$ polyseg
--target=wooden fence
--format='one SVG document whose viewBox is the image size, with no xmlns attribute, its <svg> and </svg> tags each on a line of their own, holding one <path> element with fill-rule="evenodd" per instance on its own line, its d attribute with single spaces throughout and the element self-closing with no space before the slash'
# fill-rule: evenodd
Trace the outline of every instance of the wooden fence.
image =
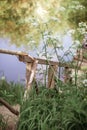
<svg viewBox="0 0 87 130">
<path fill-rule="evenodd" d="M 65 82 L 69 77 L 69 76 L 67 72 L 69 71 L 69 68 L 72 69 L 76 68 L 76 66 L 72 64 L 62 63 L 49 60 L 45 59 L 36 58 L 31 56 L 24 52 L 16 51 L 12 51 L 8 50 L 0 49 L 0 53 L 12 55 L 14 55 L 18 57 L 19 61 L 27 63 L 26 64 L 26 88 L 24 97 L 26 97 L 28 90 L 29 92 L 32 86 L 32 83 L 34 79 L 37 67 L 38 64 L 49 65 L 48 74 L 48 88 L 53 88 L 55 84 L 55 79 L 54 81 L 55 74 L 57 70 L 58 67 L 65 67 L 66 75 Z M 5 101 L 1 98 L 0 99 L 0 103 L 1 103 L 7 107 L 10 111 L 16 115 L 19 115 L 19 112 L 15 110 Z M 74 56 L 74 60 L 80 61 L 81 63 L 83 62 L 87 63 L 87 59 L 84 59 L 83 54 L 81 51 L 80 54 L 81 52 L 80 57 L 78 54 L 75 58 Z M 80 67 L 77 68 L 80 69 Z"/>
<path fill-rule="evenodd" d="M 64 63 L 62 63 L 58 62 L 45 59 L 36 58 L 31 56 L 24 52 L 19 51 L 15 51 L 0 49 L 0 53 L 14 55 L 18 57 L 19 61 L 27 63 L 26 64 L 26 90 L 30 90 L 32 85 L 31 85 L 33 81 L 35 76 L 36 70 L 38 64 L 49 65 L 48 74 L 48 88 L 50 88 L 54 87 L 55 81 L 54 82 L 55 72 L 56 72 L 58 67 L 65 67 L 66 72 L 68 69 L 68 68 L 72 69 L 76 68 L 76 66 L 72 64 Z M 80 60 L 78 61 L 83 62 L 87 63 L 87 61 L 85 58 L 84 60 L 81 53 L 79 58 L 78 54 L 75 58 L 74 56 L 74 60 Z M 77 68 L 80 69 L 80 66 Z"/>
</svg>

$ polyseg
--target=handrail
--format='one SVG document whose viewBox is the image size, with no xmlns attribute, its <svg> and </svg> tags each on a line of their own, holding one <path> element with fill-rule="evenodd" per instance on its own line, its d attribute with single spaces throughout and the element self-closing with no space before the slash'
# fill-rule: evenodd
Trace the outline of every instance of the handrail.
<svg viewBox="0 0 87 130">
<path fill-rule="evenodd" d="M 23 56 L 27 56 L 32 60 L 34 60 L 34 58 L 30 56 L 26 53 L 21 51 L 17 51 L 4 49 L 0 49 L 0 53 L 8 54 L 12 55 Z"/>
<path fill-rule="evenodd" d="M 19 60 L 25 62 L 30 63 L 34 61 L 34 60 L 38 60 L 38 64 L 51 65 L 56 65 L 62 67 L 67 67 L 72 68 L 72 69 L 76 67 L 76 66 L 69 63 L 64 63 L 50 60 L 38 58 L 33 57 L 26 53 L 21 51 L 17 51 L 2 49 L 0 49 L 0 53 L 8 54 L 12 55 L 16 55 L 19 56 Z M 80 68 L 79 67 L 79 69 L 80 69 Z"/>
</svg>

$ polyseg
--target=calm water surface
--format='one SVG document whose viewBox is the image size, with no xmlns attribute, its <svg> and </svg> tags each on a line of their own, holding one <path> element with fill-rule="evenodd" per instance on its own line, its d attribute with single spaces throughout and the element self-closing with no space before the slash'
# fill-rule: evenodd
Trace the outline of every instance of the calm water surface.
<svg viewBox="0 0 87 130">
<path fill-rule="evenodd" d="M 22 81 L 20 82 L 25 82 L 25 73 L 26 69 L 25 67 L 25 63 L 19 61 L 17 57 L 15 56 L 5 54 L 1 54 L 0 52 L 0 77 L 1 79 L 4 75 L 7 80 L 8 81 L 12 81 L 17 82 Z M 26 53 L 26 49 L 22 46 L 20 47 L 16 47 L 15 43 L 14 45 L 9 44 L 9 40 L 5 39 L 0 39 L 0 49 L 5 49 L 17 51 L 25 51 Z M 29 51 L 30 56 L 32 52 L 32 56 L 35 56 L 35 52 Z"/>
<path fill-rule="evenodd" d="M 4 75 L 7 81 L 22 82 L 24 83 L 25 81 L 26 66 L 25 63 L 19 61 L 17 57 L 15 56 L 4 54 L 0 54 L 0 77 L 1 79 Z M 32 50 L 26 49 L 29 47 L 24 47 L 23 45 L 19 47 L 17 47 L 14 43 L 13 45 L 9 43 L 9 40 L 8 39 L 4 39 L 0 38 L 0 49 L 5 49 L 17 51 L 22 51 L 26 52 L 30 55 L 36 57 L 37 57 L 37 51 L 36 49 Z M 61 51 L 58 52 L 61 57 L 63 55 L 65 51 L 67 51 L 70 46 L 71 46 L 72 42 L 72 41 L 71 37 L 64 37 L 64 43 L 63 45 L 64 49 L 65 50 Z M 52 48 L 48 48 L 48 51 L 53 57 L 54 55 L 53 60 L 56 61 L 58 60 L 55 54 L 52 54 Z M 69 54 L 67 58 L 66 56 L 63 57 L 66 62 L 70 60 L 71 61 L 73 57 L 70 55 Z M 43 47 L 41 43 L 38 48 L 38 49 L 40 52 L 42 47 Z"/>
</svg>

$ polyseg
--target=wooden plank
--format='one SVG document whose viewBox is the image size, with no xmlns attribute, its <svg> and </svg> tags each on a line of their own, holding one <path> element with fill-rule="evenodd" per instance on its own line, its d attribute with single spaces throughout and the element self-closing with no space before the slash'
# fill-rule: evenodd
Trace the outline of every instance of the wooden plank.
<svg viewBox="0 0 87 130">
<path fill-rule="evenodd" d="M 27 57 L 31 59 L 29 60 L 32 60 L 33 63 L 34 60 L 35 59 L 26 53 L 21 51 L 16 51 L 3 49 L 0 49 L 0 53 L 13 55 L 22 56 L 29 56 Z"/>
<path fill-rule="evenodd" d="M 3 49 L 0 49 L 0 53 L 8 54 L 13 55 L 29 55 L 27 53 L 19 51 L 15 51 Z"/>
<path fill-rule="evenodd" d="M 70 63 L 61 63 L 54 61 L 43 59 L 32 57 L 36 60 L 38 60 L 38 64 L 49 65 L 56 65 L 62 67 L 68 67 L 73 69 L 77 67 L 76 66 Z M 22 60 L 24 62 L 28 62 L 29 63 L 33 61 L 27 56 L 24 56 Z M 79 67 L 78 69 L 80 69 Z"/>
<path fill-rule="evenodd" d="M 51 65 L 57 65 L 61 67 L 68 67 L 73 69 L 77 67 L 76 66 L 71 64 L 65 63 L 61 63 L 54 61 L 44 59 L 32 57 L 26 53 L 25 52 L 17 51 L 12 51 L 8 50 L 0 49 L 0 53 L 6 54 L 15 55 L 19 56 L 19 60 L 23 62 L 31 63 L 32 62 L 35 60 L 38 60 L 38 64 Z M 80 69 L 79 67 L 78 69 Z"/>
<path fill-rule="evenodd" d="M 87 63 L 87 60 L 83 58 L 83 59 L 76 57 L 74 57 L 74 60 L 81 61 L 85 63 Z"/>
<path fill-rule="evenodd" d="M 24 94 L 24 98 L 27 98 L 29 91 L 30 93 L 32 82 L 33 82 L 36 70 L 36 69 L 38 62 L 36 59 L 33 63 L 27 63 L 26 66 L 26 89 Z"/>
<path fill-rule="evenodd" d="M 48 74 L 48 88 L 54 88 L 55 86 L 55 77 L 58 67 L 58 66 L 53 65 L 49 65 Z"/>
</svg>

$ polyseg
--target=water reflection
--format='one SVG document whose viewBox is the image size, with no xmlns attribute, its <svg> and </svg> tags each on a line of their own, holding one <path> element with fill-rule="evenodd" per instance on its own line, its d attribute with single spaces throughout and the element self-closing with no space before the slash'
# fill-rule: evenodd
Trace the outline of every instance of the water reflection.
<svg viewBox="0 0 87 130">
<path fill-rule="evenodd" d="M 19 81 L 24 83 L 25 81 L 25 73 L 26 69 L 25 67 L 25 63 L 19 61 L 17 57 L 15 56 L 4 54 L 0 54 L 0 78 L 3 77 L 4 77 L 8 80 L 6 81 L 10 81 L 19 82 Z M 34 57 L 37 57 L 37 50 L 40 52 L 41 52 L 40 54 L 41 56 L 40 58 L 44 58 L 44 56 L 42 56 L 42 53 L 41 55 L 43 46 L 43 44 L 40 44 L 37 49 L 36 49 L 32 50 L 30 50 L 28 46 L 26 47 L 25 48 L 22 44 L 20 47 L 18 47 L 14 44 L 9 44 L 9 40 L 7 39 L 2 39 L 1 37 L 0 42 L 0 49 L 5 49 L 17 51 L 21 51 L 26 52 L 30 55 Z M 59 56 L 62 56 L 64 61 L 66 62 L 68 61 L 72 61 L 73 57 L 74 56 L 70 54 L 70 53 L 66 55 L 64 55 L 66 50 L 67 53 L 67 49 L 68 50 L 71 45 L 72 47 L 72 38 L 68 36 L 65 36 L 63 40 L 63 48 L 64 48 L 63 50 L 59 50 L 59 48 L 57 52 Z M 54 52 L 53 48 L 48 47 L 47 50 L 49 53 L 51 57 L 51 55 L 53 56 L 52 60 L 54 61 L 58 61 L 57 57 Z M 75 50 L 71 50 L 72 53 L 73 52 Z M 39 64 L 38 67 L 40 67 Z M 46 67 L 45 65 L 44 69 Z M 40 75 L 39 77 L 41 77 Z M 41 68 L 42 70 L 42 67 Z"/>
</svg>

